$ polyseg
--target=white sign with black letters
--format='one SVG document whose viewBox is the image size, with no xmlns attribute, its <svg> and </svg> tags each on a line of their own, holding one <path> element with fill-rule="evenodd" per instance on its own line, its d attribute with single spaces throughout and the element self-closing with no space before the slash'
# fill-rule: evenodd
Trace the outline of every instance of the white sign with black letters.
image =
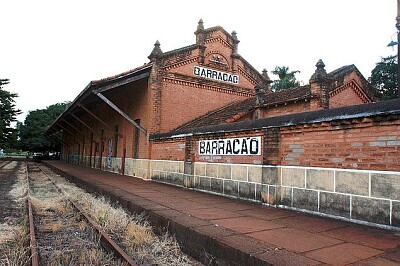
<svg viewBox="0 0 400 266">
<path fill-rule="evenodd" d="M 194 66 L 194 75 L 197 76 L 201 77 L 215 80 L 233 84 L 239 84 L 239 77 L 238 75 L 220 71 L 215 70 L 197 66 Z"/>
<path fill-rule="evenodd" d="M 224 139 L 206 140 L 202 140 L 198 141 L 198 154 L 201 155 L 261 155 L 261 137 L 248 137 L 244 138 L 232 138 Z"/>
</svg>

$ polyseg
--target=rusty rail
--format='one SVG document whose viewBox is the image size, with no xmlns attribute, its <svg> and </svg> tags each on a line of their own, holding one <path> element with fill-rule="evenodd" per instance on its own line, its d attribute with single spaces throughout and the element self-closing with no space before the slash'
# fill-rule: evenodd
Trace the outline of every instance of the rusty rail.
<svg viewBox="0 0 400 266">
<path fill-rule="evenodd" d="M 34 224 L 32 205 L 30 197 L 30 191 L 29 180 L 28 167 L 26 167 L 27 188 L 27 197 L 28 213 L 29 225 L 30 243 L 31 263 L 32 266 L 39 266 L 39 261 L 37 249 L 37 245 L 35 233 Z"/>
<path fill-rule="evenodd" d="M 137 265 L 135 261 L 103 230 L 98 223 L 91 218 L 89 214 L 84 211 L 82 206 L 72 200 L 69 196 L 65 191 L 65 190 L 58 186 L 56 182 L 41 168 L 37 164 L 37 166 L 47 177 L 60 192 L 64 194 L 71 203 L 88 222 L 90 224 L 97 230 L 101 237 L 100 239 L 102 247 L 109 252 L 113 252 L 115 256 L 119 258 L 128 264 L 128 265 L 135 266 Z"/>
<path fill-rule="evenodd" d="M 32 206 L 30 198 L 28 198 L 28 208 L 29 222 L 30 242 L 31 263 L 32 266 L 37 266 L 39 265 L 38 252 L 37 254 L 36 244 L 36 240 L 34 226 L 33 214 L 32 210 Z"/>
</svg>

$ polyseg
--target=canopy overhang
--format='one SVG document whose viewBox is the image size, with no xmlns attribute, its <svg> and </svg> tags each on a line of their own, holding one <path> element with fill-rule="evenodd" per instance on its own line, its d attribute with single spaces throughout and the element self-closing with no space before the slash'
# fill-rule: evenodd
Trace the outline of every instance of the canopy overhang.
<svg viewBox="0 0 400 266">
<path fill-rule="evenodd" d="M 117 75 L 99 80 L 91 81 L 66 109 L 48 128 L 44 133 L 47 138 L 54 134 L 61 131 L 67 131 L 72 134 L 75 130 L 78 135 L 83 133 L 73 125 L 76 121 L 93 132 L 92 126 L 80 119 L 83 114 L 87 113 L 92 116 L 97 120 L 98 120 L 108 128 L 114 130 L 113 128 L 92 112 L 99 104 L 104 102 L 121 115 L 147 136 L 147 131 L 143 127 L 139 125 L 116 105 L 107 98 L 104 94 L 124 85 L 132 83 L 149 77 L 152 66 L 152 64 L 147 64 L 143 66 Z M 115 132 L 121 137 L 123 137 L 121 133 Z"/>
</svg>

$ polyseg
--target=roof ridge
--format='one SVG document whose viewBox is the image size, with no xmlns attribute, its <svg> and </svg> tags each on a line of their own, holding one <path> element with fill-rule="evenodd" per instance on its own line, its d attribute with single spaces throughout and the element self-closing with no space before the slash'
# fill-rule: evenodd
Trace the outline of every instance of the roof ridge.
<svg viewBox="0 0 400 266">
<path fill-rule="evenodd" d="M 349 64 L 351 65 L 345 65 L 334 70 L 328 73 L 328 75 L 332 76 L 336 76 L 340 74 L 342 74 L 342 75 L 347 73 L 355 69 L 357 69 L 357 67 L 353 64 Z M 344 73 L 341 73 L 342 72 Z"/>
<path fill-rule="evenodd" d="M 146 63 L 143 65 L 127 71 L 111 76 L 96 80 L 92 80 L 91 82 L 93 85 L 98 84 L 103 82 L 108 81 L 115 79 L 120 78 L 138 71 L 144 69 L 153 65 L 153 63 L 151 62 L 147 63 Z"/>
<path fill-rule="evenodd" d="M 172 54 L 186 50 L 193 49 L 191 48 L 195 48 L 199 45 L 195 44 L 190 44 L 192 45 L 189 45 L 179 48 L 168 51 L 164 53 L 163 52 L 163 56 L 168 56 Z"/>
</svg>

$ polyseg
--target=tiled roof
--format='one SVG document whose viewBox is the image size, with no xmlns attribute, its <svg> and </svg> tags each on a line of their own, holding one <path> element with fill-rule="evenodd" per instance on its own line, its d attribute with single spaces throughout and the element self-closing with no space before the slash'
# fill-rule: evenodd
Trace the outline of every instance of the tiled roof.
<svg viewBox="0 0 400 266">
<path fill-rule="evenodd" d="M 197 44 L 193 44 L 191 45 L 190 45 L 180 48 L 168 51 L 168 52 L 163 53 L 163 56 L 168 56 L 187 51 L 192 50 L 198 47 L 198 45 Z"/>
<path fill-rule="evenodd" d="M 152 66 L 152 65 L 151 61 L 150 63 L 146 63 L 143 65 L 133 69 L 117 74 L 112 76 L 97 80 L 92 80 L 91 83 L 93 85 L 101 84 L 102 83 L 120 78 L 124 77 L 131 74 L 141 70 Z"/>
<path fill-rule="evenodd" d="M 350 65 L 343 66 L 327 74 L 335 81 L 343 80 L 344 76 L 345 76 L 351 72 L 357 69 L 354 64 Z"/>
<path fill-rule="evenodd" d="M 357 73 L 361 80 L 361 85 L 365 94 L 373 101 L 378 101 L 381 97 L 378 91 L 373 88 L 364 77 L 354 64 L 350 65 L 347 65 L 339 68 L 329 73 L 328 73 L 331 77 L 333 81 L 334 86 L 332 86 L 332 91 L 343 85 L 344 85 L 344 77 L 353 71 Z"/>
<path fill-rule="evenodd" d="M 312 97 L 309 85 L 304 85 L 306 86 L 303 86 L 291 88 L 276 92 L 267 94 L 265 95 L 262 104 L 261 102 L 261 106 L 265 107 L 294 101 L 308 99 Z"/>
<path fill-rule="evenodd" d="M 251 109 L 255 107 L 256 103 L 256 97 L 252 97 L 241 101 L 235 102 L 224 107 L 210 112 L 200 117 L 182 125 L 174 130 L 184 130 L 204 126 L 211 125 L 228 123 L 228 119 L 232 118 L 236 115 L 243 115 L 248 113 Z"/>
</svg>

